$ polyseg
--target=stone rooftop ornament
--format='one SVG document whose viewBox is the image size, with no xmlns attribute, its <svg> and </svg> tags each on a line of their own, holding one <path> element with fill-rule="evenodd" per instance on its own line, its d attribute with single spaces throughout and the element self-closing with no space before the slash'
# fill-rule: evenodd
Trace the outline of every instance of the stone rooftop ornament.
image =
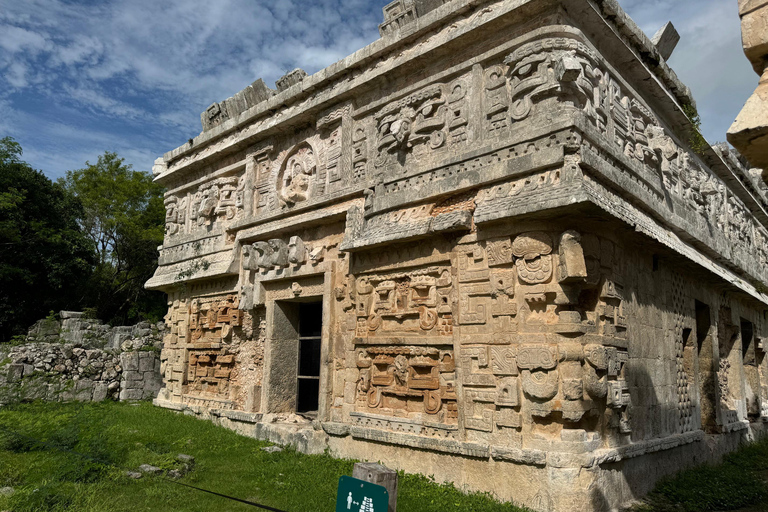
<svg viewBox="0 0 768 512">
<path fill-rule="evenodd" d="M 297 68 L 290 72 L 285 75 L 276 81 L 276 85 L 278 92 L 282 92 L 292 86 L 301 82 L 307 75 L 305 71 L 299 68 Z"/>
<path fill-rule="evenodd" d="M 229 99 L 212 110 L 202 134 L 155 163 L 156 181 L 166 187 L 167 227 L 157 272 L 146 286 L 168 293 L 167 335 L 162 355 L 165 386 L 155 403 L 207 417 L 242 432 L 295 445 L 302 451 L 377 461 L 392 468 L 423 473 L 543 511 L 612 510 L 648 492 L 659 478 L 725 451 L 759 432 L 768 416 L 768 358 L 764 358 L 768 279 L 768 195 L 752 169 L 728 147 L 689 147 L 695 129 L 682 107 L 695 105 L 689 90 L 666 64 L 675 34 L 669 26 L 654 42 L 641 32 L 614 0 L 400 0 L 385 6 L 381 39 L 311 76 L 292 71 L 256 103 Z"/>
<path fill-rule="evenodd" d="M 669 60 L 673 52 L 680 40 L 680 36 L 672 23 L 668 22 L 655 34 L 652 40 L 653 43 L 656 47 L 664 60 Z"/>
<path fill-rule="evenodd" d="M 744 52 L 752 64 L 757 74 L 761 76 L 757 89 L 749 99 L 728 132 L 728 140 L 756 167 L 763 169 L 763 179 L 768 183 L 768 132 L 768 0 L 739 0 L 739 7 L 742 23 L 742 35 Z"/>
</svg>

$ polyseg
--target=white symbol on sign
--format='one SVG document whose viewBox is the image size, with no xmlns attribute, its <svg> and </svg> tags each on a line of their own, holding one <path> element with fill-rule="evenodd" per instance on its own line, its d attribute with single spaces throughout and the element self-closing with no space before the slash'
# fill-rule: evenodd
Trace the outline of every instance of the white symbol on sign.
<svg viewBox="0 0 768 512">
<path fill-rule="evenodd" d="M 360 512 L 374 512 L 373 504 L 373 500 L 371 498 L 365 497 L 364 497 L 362 505 L 360 509 Z"/>
<path fill-rule="evenodd" d="M 347 509 L 350 510 L 351 510 L 352 502 L 353 502 L 352 493 L 350 492 L 347 499 Z"/>
</svg>

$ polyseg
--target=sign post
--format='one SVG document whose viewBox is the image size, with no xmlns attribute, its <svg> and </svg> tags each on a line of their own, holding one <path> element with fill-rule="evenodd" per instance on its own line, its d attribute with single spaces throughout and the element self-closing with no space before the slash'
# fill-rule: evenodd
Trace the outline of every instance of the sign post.
<svg viewBox="0 0 768 512">
<path fill-rule="evenodd" d="M 389 495 L 386 489 L 382 486 L 347 476 L 341 476 L 339 482 L 337 497 L 336 512 L 387 512 L 389 500 Z"/>
</svg>

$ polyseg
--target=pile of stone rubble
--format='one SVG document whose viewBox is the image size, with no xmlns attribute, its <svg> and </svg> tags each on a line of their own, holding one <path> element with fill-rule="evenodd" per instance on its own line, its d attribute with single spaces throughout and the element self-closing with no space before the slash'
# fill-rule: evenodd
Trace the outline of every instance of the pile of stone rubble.
<svg viewBox="0 0 768 512">
<path fill-rule="evenodd" d="M 133 326 L 110 327 L 96 320 L 86 318 L 83 313 L 62 311 L 60 315 L 61 321 L 51 318 L 40 320 L 30 329 L 25 344 L 0 348 L 0 403 L 31 400 L 64 401 L 140 400 L 154 398 L 162 385 L 159 354 L 165 329 L 164 323 L 154 324 L 143 322 Z"/>
</svg>

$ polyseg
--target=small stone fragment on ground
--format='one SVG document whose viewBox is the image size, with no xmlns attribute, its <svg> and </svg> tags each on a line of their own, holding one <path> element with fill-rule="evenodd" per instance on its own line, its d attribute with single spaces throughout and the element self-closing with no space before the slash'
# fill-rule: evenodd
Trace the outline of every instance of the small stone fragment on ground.
<svg viewBox="0 0 768 512">
<path fill-rule="evenodd" d="M 178 454 L 176 458 L 177 460 L 186 464 L 192 465 L 195 463 L 195 459 L 193 456 L 185 454 Z"/>
<path fill-rule="evenodd" d="M 162 469 L 158 468 L 158 467 L 147 464 L 143 464 L 139 467 L 139 471 L 143 473 L 156 474 L 154 475 L 160 474 L 162 473 Z"/>
<path fill-rule="evenodd" d="M 139 472 L 131 471 L 126 471 L 125 475 L 129 478 L 134 479 L 141 479 L 143 476 L 143 474 Z"/>
<path fill-rule="evenodd" d="M 14 495 L 16 490 L 12 487 L 3 487 L 1 488 L 0 489 L 0 496 L 2 496 L 9 497 Z"/>
<path fill-rule="evenodd" d="M 283 450 L 284 449 L 278 446 L 269 446 L 267 447 L 263 447 L 262 450 L 269 453 L 282 452 Z"/>
</svg>

